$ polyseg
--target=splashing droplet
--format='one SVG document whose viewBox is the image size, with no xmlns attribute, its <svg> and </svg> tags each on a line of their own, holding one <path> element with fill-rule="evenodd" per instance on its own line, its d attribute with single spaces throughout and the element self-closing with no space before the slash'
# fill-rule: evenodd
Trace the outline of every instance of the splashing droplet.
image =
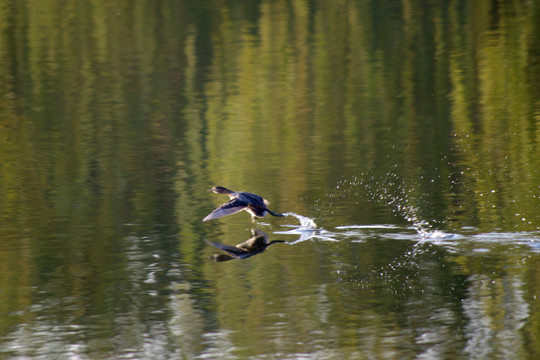
<svg viewBox="0 0 540 360">
<path fill-rule="evenodd" d="M 313 219 L 291 212 L 287 212 L 289 213 L 284 213 L 284 215 L 296 217 L 300 222 L 300 229 L 315 229 L 318 227 L 317 226 Z"/>
</svg>

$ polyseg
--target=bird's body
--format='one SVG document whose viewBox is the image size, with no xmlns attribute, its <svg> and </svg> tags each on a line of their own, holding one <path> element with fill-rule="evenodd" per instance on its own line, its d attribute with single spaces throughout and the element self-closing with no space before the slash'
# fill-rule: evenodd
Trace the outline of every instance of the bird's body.
<svg viewBox="0 0 540 360">
<path fill-rule="evenodd" d="M 252 237 L 245 241 L 234 246 L 217 243 L 206 240 L 208 244 L 224 251 L 226 254 L 215 254 L 210 257 L 215 261 L 220 262 L 235 259 L 244 259 L 263 252 L 267 249 L 267 247 L 274 243 L 283 243 L 286 241 L 280 240 L 269 241 L 268 235 L 263 231 L 256 229 L 251 229 Z"/>
<path fill-rule="evenodd" d="M 219 194 L 227 194 L 230 200 L 227 202 L 221 205 L 209 214 L 202 220 L 203 222 L 234 214 L 244 210 L 252 215 L 252 219 L 259 217 L 263 217 L 268 213 L 274 216 L 285 216 L 285 215 L 272 212 L 268 207 L 269 202 L 265 199 L 258 195 L 246 192 L 236 192 L 220 186 L 216 186 L 209 190 L 207 190 Z"/>
</svg>

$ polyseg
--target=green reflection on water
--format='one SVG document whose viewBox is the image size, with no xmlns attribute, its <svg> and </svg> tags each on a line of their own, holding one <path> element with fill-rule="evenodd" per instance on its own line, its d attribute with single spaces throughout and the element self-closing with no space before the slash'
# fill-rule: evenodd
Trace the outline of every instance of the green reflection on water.
<svg viewBox="0 0 540 360">
<path fill-rule="evenodd" d="M 0 9 L 0 311 L 5 315 L 0 323 L 1 350 L 5 355 L 35 357 L 64 353 L 84 354 L 93 359 L 132 356 L 192 357 L 212 353 L 241 357 L 272 354 L 278 358 L 307 354 L 329 357 L 416 357 L 433 351 L 442 358 L 465 357 L 481 350 L 492 356 L 514 349 L 521 358 L 538 355 L 537 234 L 540 226 L 539 203 L 540 40 L 538 2 L 525 3 L 445 1 L 430 5 L 413 1 L 324 2 L 296 1 L 247 2 L 181 1 L 142 2 L 92 1 L 81 3 L 11 1 Z M 246 213 L 203 225 L 200 220 L 222 200 L 204 191 L 214 184 L 258 193 L 271 200 L 272 209 L 311 216 L 320 226 L 331 230 L 340 225 L 397 224 L 399 230 L 382 231 L 332 232 L 334 243 L 317 240 L 276 247 L 252 259 L 224 264 L 211 263 L 204 239 L 234 244 L 246 239 L 251 224 Z M 419 236 L 405 226 L 424 224 L 462 236 L 456 244 L 417 244 Z M 270 233 L 296 220 L 265 218 L 261 228 Z M 472 335 L 480 329 L 492 331 L 488 342 Z M 525 241 L 508 242 L 522 231 Z"/>
</svg>

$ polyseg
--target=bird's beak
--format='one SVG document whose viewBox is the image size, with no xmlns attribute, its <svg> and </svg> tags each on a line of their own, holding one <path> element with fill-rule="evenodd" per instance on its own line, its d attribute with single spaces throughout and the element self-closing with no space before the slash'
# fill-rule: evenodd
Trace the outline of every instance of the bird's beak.
<svg viewBox="0 0 540 360">
<path fill-rule="evenodd" d="M 207 192 L 212 192 L 214 190 L 212 189 L 208 189 Z"/>
</svg>

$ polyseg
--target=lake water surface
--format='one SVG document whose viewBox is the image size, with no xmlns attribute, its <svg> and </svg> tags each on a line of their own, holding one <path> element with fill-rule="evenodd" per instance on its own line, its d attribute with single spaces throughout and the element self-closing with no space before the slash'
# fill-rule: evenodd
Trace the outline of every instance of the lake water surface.
<svg viewBox="0 0 540 360">
<path fill-rule="evenodd" d="M 10 1 L 0 7 L 0 358 L 11 359 L 537 359 L 540 355 L 540 2 L 534 1 L 212 1 L 50 1 Z M 260 194 L 270 201 L 270 209 L 288 216 L 263 218 L 253 223 L 246 212 L 204 223 L 200 220 L 228 198 L 206 191 L 214 185 Z M 286 240 L 249 259 L 214 263 L 209 256 L 221 252 L 205 241 L 234 245 L 251 238 L 251 229 L 263 230 L 273 240 Z"/>
</svg>

